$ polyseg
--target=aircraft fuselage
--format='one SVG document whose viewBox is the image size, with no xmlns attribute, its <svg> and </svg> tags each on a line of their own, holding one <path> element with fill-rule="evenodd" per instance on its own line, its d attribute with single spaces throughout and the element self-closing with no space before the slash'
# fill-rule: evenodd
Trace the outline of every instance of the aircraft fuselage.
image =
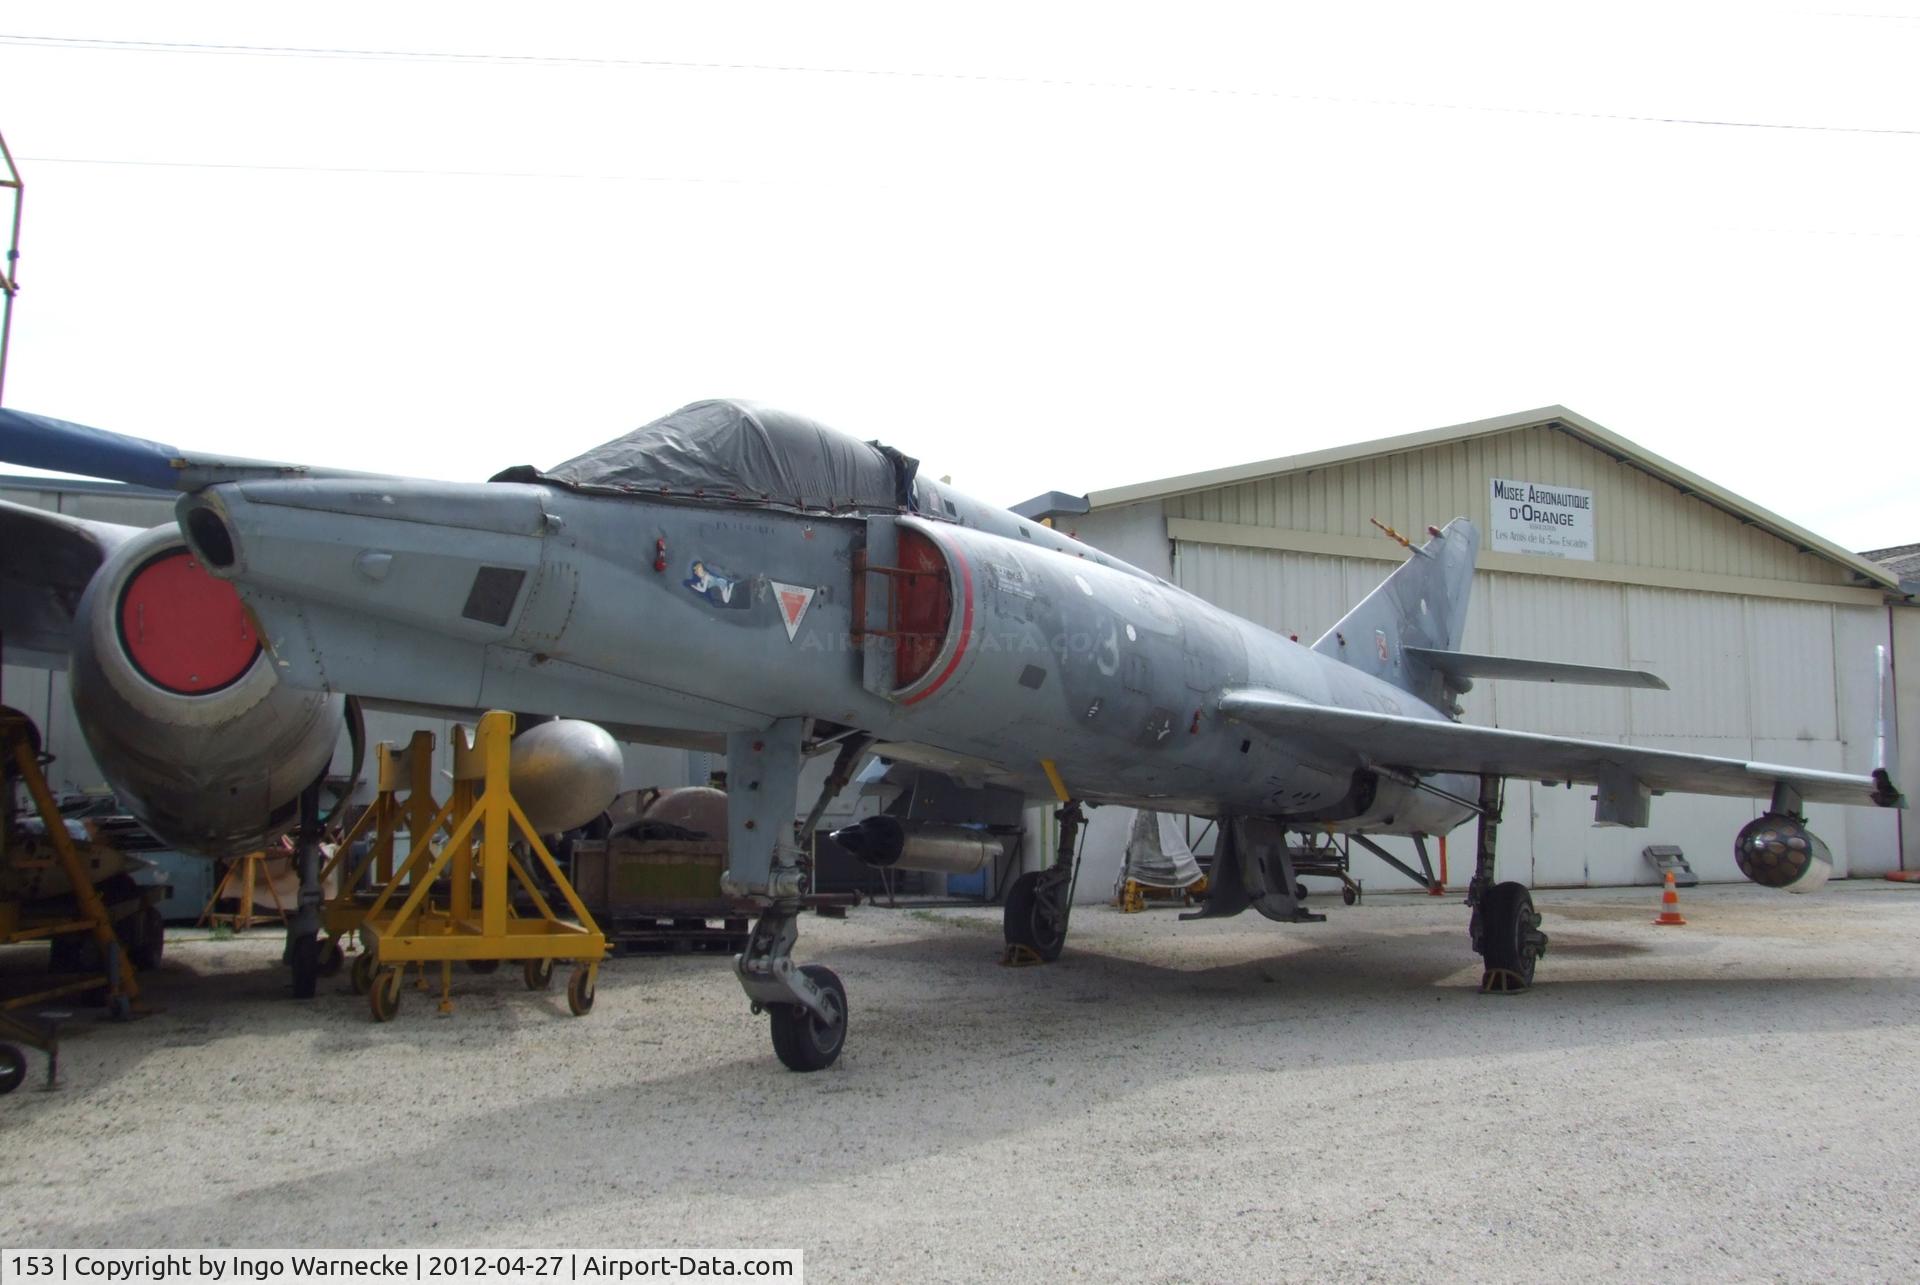
<svg viewBox="0 0 1920 1285">
<path fill-rule="evenodd" d="M 1052 794 L 1046 763 L 1074 797 L 1207 815 L 1242 813 L 1379 833 L 1444 833 L 1469 815 L 1469 808 L 1374 772 L 1341 745 L 1256 731 L 1217 712 L 1220 691 L 1250 685 L 1317 703 L 1437 720 L 1444 715 L 1394 683 L 1272 633 L 1059 532 L 944 490 L 935 492 L 946 519 L 886 513 L 827 517 L 766 508 L 589 495 L 546 485 L 329 479 L 229 482 L 182 499 L 182 524 L 210 569 L 236 583 L 285 682 L 370 698 L 456 708 L 507 708 L 694 735 L 752 731 L 789 715 L 828 720 L 872 733 L 901 757 L 967 779 Z M 1400 665 L 1397 639 L 1351 639 L 1383 673 Z M 1440 776 L 1441 790 L 1468 796 L 1471 781 Z"/>
</svg>

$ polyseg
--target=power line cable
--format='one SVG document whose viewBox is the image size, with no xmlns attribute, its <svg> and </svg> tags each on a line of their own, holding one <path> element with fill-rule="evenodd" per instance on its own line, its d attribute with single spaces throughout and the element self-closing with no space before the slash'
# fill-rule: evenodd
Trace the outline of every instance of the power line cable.
<svg viewBox="0 0 1920 1285">
<path fill-rule="evenodd" d="M 116 167 L 144 167 L 278 173 L 301 173 L 420 177 L 457 177 L 629 183 L 751 186 L 760 185 L 793 186 L 794 180 L 783 177 L 761 179 L 735 176 L 639 175 L 336 166 L 177 161 L 124 158 L 92 158 L 19 156 L 20 162 Z M 1916 239 L 1920 233 L 1889 230 L 1736 226 L 1718 230 L 1761 234 Z M 912 190 L 915 184 L 864 180 L 822 180 L 826 185 L 838 188 L 853 183 L 865 190 Z"/>
<path fill-rule="evenodd" d="M 480 54 L 453 52 L 171 42 L 13 34 L 0 34 L 0 43 L 19 46 L 106 51 L 373 61 L 410 61 L 503 66 L 592 66 L 833 76 L 1164 93 L 1539 116 L 1687 126 L 1891 136 L 1920 136 L 1920 128 L 1910 128 L 1753 121 L 1569 110 L 1539 107 L 1487 105 L 1287 93 L 1249 88 L 1021 76 L 1008 74 L 787 64 L 524 54 Z"/>
<path fill-rule="evenodd" d="M 469 170 L 460 169 L 269 164 L 244 162 L 178 161 L 126 158 L 86 158 L 43 156 L 20 156 L 17 160 L 43 164 L 58 164 L 305 173 L 594 181 L 610 182 L 666 183 L 737 185 L 785 181 L 723 176 L 630 175 L 559 172 Z"/>
</svg>

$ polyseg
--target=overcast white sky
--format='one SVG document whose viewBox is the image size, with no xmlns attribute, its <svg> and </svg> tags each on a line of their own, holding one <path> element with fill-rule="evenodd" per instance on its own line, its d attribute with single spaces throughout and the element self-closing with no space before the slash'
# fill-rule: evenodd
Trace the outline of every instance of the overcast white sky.
<svg viewBox="0 0 1920 1285">
<path fill-rule="evenodd" d="M 28 182 L 7 405 L 203 449 L 459 478 L 557 460 L 702 396 L 752 396 L 891 442 L 982 497 L 1008 504 L 1049 488 L 1076 492 L 1560 403 L 1855 550 L 1920 540 L 1920 418 L 1913 395 L 1920 321 L 1920 6 L 1884 4 L 1294 6 L 774 5 L 77 4 L 14 0 L 0 17 L 0 126 Z M 281 48 L 279 53 L 167 49 L 132 42 Z"/>
</svg>

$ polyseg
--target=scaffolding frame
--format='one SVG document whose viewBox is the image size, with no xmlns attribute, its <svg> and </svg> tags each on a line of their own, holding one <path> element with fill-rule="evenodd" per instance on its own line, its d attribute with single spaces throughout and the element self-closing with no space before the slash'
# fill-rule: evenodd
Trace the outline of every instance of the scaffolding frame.
<svg viewBox="0 0 1920 1285">
<path fill-rule="evenodd" d="M 19 289 L 18 274 L 19 242 L 24 194 L 24 183 L 4 136 L 0 134 L 0 162 L 4 162 L 5 174 L 0 179 L 0 188 L 9 191 L 11 203 L 10 235 L 4 264 L 0 264 L 0 336 L 0 405 L 4 405 L 4 390 L 14 301 Z"/>
</svg>

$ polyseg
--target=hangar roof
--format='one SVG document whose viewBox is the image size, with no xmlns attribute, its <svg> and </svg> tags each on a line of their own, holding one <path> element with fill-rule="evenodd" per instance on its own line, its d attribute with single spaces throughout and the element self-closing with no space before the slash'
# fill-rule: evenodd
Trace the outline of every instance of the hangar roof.
<svg viewBox="0 0 1920 1285">
<path fill-rule="evenodd" d="M 1920 542 L 1882 549 L 1862 552 L 1861 557 L 1886 567 L 1900 579 L 1902 588 L 1909 596 L 1909 600 L 1920 596 Z"/>
<path fill-rule="evenodd" d="M 1087 493 L 1083 511 L 1092 511 L 1234 485 L 1381 456 L 1537 427 L 1556 429 L 1615 459 L 1789 543 L 1839 564 L 1861 579 L 1897 591 L 1900 578 L 1888 568 L 1860 556 L 1781 517 L 1562 406 L 1558 405 L 1472 422 Z"/>
<path fill-rule="evenodd" d="M 1862 552 L 1862 557 L 1886 566 L 1904 578 L 1920 578 L 1920 543 L 1916 543 Z"/>
</svg>

